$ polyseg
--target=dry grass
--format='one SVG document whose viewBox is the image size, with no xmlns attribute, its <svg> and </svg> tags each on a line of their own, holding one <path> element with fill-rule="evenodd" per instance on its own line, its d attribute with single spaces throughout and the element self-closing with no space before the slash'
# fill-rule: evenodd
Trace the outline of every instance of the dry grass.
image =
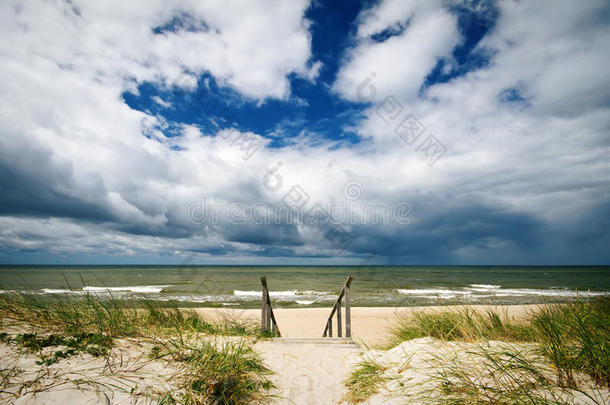
<svg viewBox="0 0 610 405">
<path fill-rule="evenodd" d="M 410 339 L 428 336 L 447 341 L 463 341 L 482 345 L 470 353 L 471 359 L 468 363 L 445 358 L 435 364 L 435 378 L 439 381 L 436 389 L 418 400 L 423 403 L 446 404 L 570 404 L 574 393 L 578 393 L 593 403 L 603 403 L 604 395 L 592 395 L 610 388 L 610 297 L 603 297 L 595 300 L 579 300 L 565 304 L 548 304 L 537 307 L 521 322 L 511 321 L 508 316 L 491 311 L 480 313 L 468 308 L 450 309 L 433 312 L 417 312 L 411 317 L 402 319 L 394 330 L 390 348 Z M 367 364 L 355 368 L 347 383 L 351 398 L 361 402 L 375 394 L 384 383 L 383 370 Z M 496 351 L 487 349 L 484 344 L 490 340 L 517 343 L 511 350 Z M 525 342 L 534 347 L 533 351 L 526 353 L 521 348 Z"/>
<path fill-rule="evenodd" d="M 88 295 L 68 294 L 51 298 L 25 294 L 7 293 L 0 295 L 0 317 L 5 325 L 27 326 L 36 333 L 21 333 L 11 337 L 7 333 L 0 334 L 0 340 L 16 350 L 24 350 L 39 357 L 37 364 L 44 368 L 81 353 L 105 357 L 108 364 L 117 338 L 135 338 L 155 345 L 150 355 L 154 360 L 167 362 L 180 371 L 174 377 L 172 383 L 177 389 L 159 396 L 159 402 L 167 404 L 250 404 L 264 402 L 272 385 L 267 376 L 271 373 L 250 346 L 250 340 L 225 341 L 218 344 L 212 340 L 217 336 L 266 337 L 255 323 L 238 321 L 227 317 L 212 321 L 204 318 L 194 310 L 167 308 L 153 301 L 119 300 Z M 18 388 L 17 393 L 35 392 L 39 383 L 35 381 L 26 381 Z M 15 376 L 15 371 L 8 368 L 0 373 L 2 387 L 6 387 Z M 85 384 L 95 384 L 89 380 L 79 382 Z"/>
</svg>

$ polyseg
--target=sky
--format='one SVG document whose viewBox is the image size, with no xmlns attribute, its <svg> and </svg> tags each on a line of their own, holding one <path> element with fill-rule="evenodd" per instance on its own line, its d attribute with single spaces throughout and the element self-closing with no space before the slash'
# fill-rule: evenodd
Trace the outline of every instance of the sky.
<svg viewBox="0 0 610 405">
<path fill-rule="evenodd" d="M 0 219 L 0 264 L 337 264 L 610 264 L 610 3 L 605 0 L 476 1 L 472 0 L 292 1 L 239 1 L 3 0 L 0 5 Z"/>
</svg>

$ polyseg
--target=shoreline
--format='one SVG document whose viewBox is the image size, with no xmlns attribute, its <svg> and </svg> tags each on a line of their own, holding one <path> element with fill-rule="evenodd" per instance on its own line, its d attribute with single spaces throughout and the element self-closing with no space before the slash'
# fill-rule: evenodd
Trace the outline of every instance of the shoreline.
<svg viewBox="0 0 610 405">
<path fill-rule="evenodd" d="M 391 335 L 390 331 L 401 317 L 409 316 L 415 311 L 428 311 L 449 310 L 459 308 L 469 308 L 479 312 L 483 312 L 489 309 L 494 309 L 502 315 L 516 320 L 523 319 L 530 311 L 541 304 L 487 305 L 480 305 L 453 305 L 431 306 L 393 307 L 351 307 L 352 337 L 354 341 L 368 346 L 383 344 Z M 321 338 L 327 320 L 332 308 L 326 308 L 274 308 L 274 312 L 282 337 L 291 338 Z M 256 322 L 260 322 L 261 310 L 246 308 L 206 308 L 198 307 L 193 309 L 205 317 L 216 319 L 225 317 Z"/>
</svg>

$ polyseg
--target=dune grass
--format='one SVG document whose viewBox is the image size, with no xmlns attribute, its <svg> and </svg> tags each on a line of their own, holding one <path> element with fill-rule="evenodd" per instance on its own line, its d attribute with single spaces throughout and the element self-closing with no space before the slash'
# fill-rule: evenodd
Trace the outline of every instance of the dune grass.
<svg viewBox="0 0 610 405">
<path fill-rule="evenodd" d="M 579 301 L 563 305 L 546 305 L 531 314 L 529 321 L 536 332 L 535 337 L 537 342 L 541 344 L 543 354 L 556 366 L 559 383 L 574 387 L 578 386 L 574 376 L 574 372 L 582 372 L 591 376 L 598 386 L 604 386 L 610 390 L 610 298 L 606 297 L 591 302 Z"/>
<path fill-rule="evenodd" d="M 172 404 L 178 403 L 191 404 L 251 404 L 265 402 L 269 396 L 268 391 L 274 386 L 268 378 L 272 372 L 263 365 L 257 353 L 249 346 L 242 341 L 221 343 L 199 340 L 194 342 L 181 339 L 172 339 L 163 343 L 161 348 L 157 345 L 151 353 L 151 357 L 181 364 L 184 370 L 178 380 L 179 391 L 166 393 L 161 403 Z"/>
<path fill-rule="evenodd" d="M 379 392 L 386 380 L 382 375 L 383 371 L 388 368 L 371 359 L 365 359 L 358 363 L 345 383 L 348 389 L 346 397 L 347 403 L 354 404 L 362 402 Z"/>
<path fill-rule="evenodd" d="M 542 353 L 546 356 L 557 371 L 558 384 L 567 386 L 577 387 L 573 372 L 583 372 L 589 374 L 598 385 L 610 388 L 610 297 L 601 297 L 594 300 L 579 300 L 563 304 L 547 304 L 539 306 L 534 310 L 521 322 L 511 321 L 506 314 L 502 316 L 492 310 L 481 314 L 469 308 L 448 309 L 434 312 L 416 312 L 412 318 L 403 318 L 394 330 L 390 346 L 394 346 L 406 340 L 419 337 L 429 336 L 444 340 L 460 340 L 474 342 L 480 340 L 495 340 L 511 342 L 531 342 L 539 344 Z"/>
<path fill-rule="evenodd" d="M 544 405 L 568 405 L 574 403 L 574 392 L 566 387 L 559 385 L 552 379 L 547 366 L 533 361 L 538 358 L 536 353 L 513 347 L 507 347 L 500 349 L 491 349 L 480 346 L 468 352 L 469 357 L 468 361 L 459 360 L 455 358 L 449 359 L 439 359 L 437 371 L 433 377 L 438 385 L 435 391 L 424 393 L 425 398 L 421 403 L 442 404 L 483 404 L 504 405 L 521 404 Z M 580 392 L 585 396 L 596 401 L 585 393 Z"/>
<path fill-rule="evenodd" d="M 476 341 L 481 339 L 511 341 L 529 341 L 533 339 L 533 329 L 527 325 L 510 322 L 506 314 L 501 315 L 494 311 L 488 310 L 483 314 L 467 307 L 459 308 L 433 312 L 416 311 L 413 315 L 413 319 L 405 318 L 400 319 L 397 327 L 392 330 L 392 338 L 388 345 L 392 347 L 406 340 L 428 336 L 443 340 L 451 340 Z"/>
<path fill-rule="evenodd" d="M 249 322 L 223 317 L 217 320 L 210 321 L 192 309 L 166 308 L 159 302 L 148 300 L 120 300 L 111 296 L 103 297 L 87 294 L 83 295 L 67 294 L 54 297 L 43 297 L 31 294 L 15 293 L 0 294 L 0 318 L 28 324 L 52 332 L 62 332 L 67 334 L 98 333 L 115 338 L 122 337 L 136 337 L 181 334 L 192 332 L 216 335 L 243 336 L 263 336 L 256 322 Z"/>
<path fill-rule="evenodd" d="M 0 318 L 3 327 L 26 325 L 33 328 L 36 333 L 22 333 L 10 335 L 5 332 L 0 333 L 0 342 L 35 353 L 39 358 L 38 364 L 48 366 L 80 353 L 86 353 L 96 357 L 109 356 L 118 338 L 139 338 L 154 344 L 149 357 L 154 360 L 172 362 L 180 371 L 173 382 L 178 386 L 175 391 L 166 393 L 160 398 L 159 403 L 170 404 L 254 404 L 265 400 L 272 385 L 267 377 L 271 373 L 250 346 L 250 342 L 242 339 L 217 343 L 215 339 L 221 336 L 254 337 L 272 337 L 267 333 L 263 333 L 255 322 L 248 322 L 224 317 L 210 321 L 191 309 L 166 308 L 159 302 L 140 300 L 119 300 L 109 296 L 67 294 L 51 298 L 19 293 L 0 293 Z"/>
<path fill-rule="evenodd" d="M 493 311 L 477 312 L 469 308 L 452 308 L 431 312 L 416 311 L 412 316 L 402 318 L 392 333 L 388 349 L 408 340 L 427 336 L 447 341 L 482 342 L 478 349 L 469 354 L 476 359 L 468 364 L 449 359 L 436 363 L 437 392 L 429 392 L 424 403 L 449 404 L 570 404 L 572 392 L 578 392 L 595 403 L 604 403 L 591 395 L 591 383 L 595 386 L 595 393 L 602 389 L 610 389 L 610 297 L 601 297 L 593 300 L 580 299 L 564 304 L 547 304 L 536 307 L 521 321 L 511 320 L 506 313 L 502 314 Z M 347 383 L 350 397 L 356 402 L 363 401 L 375 394 L 383 383 L 382 370 L 368 365 L 357 365 Z M 485 342 L 491 340 L 517 344 L 512 350 L 494 351 L 485 348 Z M 520 348 L 526 342 L 536 349 L 526 354 Z M 585 374 L 591 378 L 588 382 L 578 377 Z"/>
</svg>

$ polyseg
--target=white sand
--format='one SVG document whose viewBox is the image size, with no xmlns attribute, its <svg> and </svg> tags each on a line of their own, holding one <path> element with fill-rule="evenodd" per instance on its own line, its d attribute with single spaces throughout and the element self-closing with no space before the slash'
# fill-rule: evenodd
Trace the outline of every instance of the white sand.
<svg viewBox="0 0 610 405">
<path fill-rule="evenodd" d="M 353 366 L 358 360 L 362 351 L 358 348 L 350 345 L 310 343 L 283 343 L 272 341 L 264 341 L 256 344 L 255 348 L 261 355 L 264 361 L 275 373 L 271 378 L 277 389 L 272 392 L 276 397 L 271 403 L 276 404 L 293 404 L 300 405 L 323 404 L 339 404 L 346 392 L 346 388 L 343 383 L 350 373 Z"/>
<path fill-rule="evenodd" d="M 395 405 L 424 403 L 428 399 L 439 392 L 439 380 L 434 378 L 441 367 L 456 363 L 461 364 L 464 370 L 470 373 L 473 380 L 482 379 L 489 387 L 494 385 L 493 379 L 484 379 L 485 370 L 481 363 L 481 357 L 472 353 L 480 353 L 481 347 L 490 352 L 500 352 L 505 350 L 522 355 L 530 360 L 551 380 L 555 378 L 554 372 L 543 359 L 536 354 L 536 346 L 532 344 L 512 344 L 494 341 L 477 343 L 457 342 L 446 342 L 427 337 L 407 341 L 387 351 L 372 350 L 364 353 L 362 359 L 372 360 L 384 367 L 388 368 L 382 373 L 387 381 L 378 394 L 365 401 L 364 405 Z M 589 395 L 598 398 L 599 403 L 609 403 L 610 391 L 594 389 L 588 376 L 579 373 L 580 386 L 586 389 Z M 579 392 L 569 390 L 565 393 L 555 392 L 558 398 L 572 404 L 596 404 L 590 398 Z M 495 377 L 501 379 L 500 375 L 496 373 Z"/>
<path fill-rule="evenodd" d="M 387 365 L 387 372 L 393 382 L 366 404 L 419 403 L 416 399 L 419 388 L 431 383 L 428 373 L 430 359 L 436 356 L 463 356 L 473 344 L 440 342 L 429 338 L 410 340 L 389 351 L 367 350 L 371 345 L 382 343 L 389 337 L 389 329 L 395 324 L 399 316 L 412 314 L 413 308 L 352 308 L 352 328 L 354 340 L 362 345 L 340 345 L 323 342 L 300 343 L 264 340 L 254 344 L 254 349 L 259 352 L 265 364 L 275 373 L 271 378 L 275 385 L 273 404 L 341 404 L 347 391 L 343 383 L 354 365 L 363 358 L 373 358 Z M 0 344 L 0 368 L 3 380 L 8 373 L 10 382 L 5 384 L 0 395 L 0 403 L 33 404 L 151 404 L 159 401 L 148 397 L 172 389 L 177 369 L 163 361 L 153 361 L 147 358 L 152 344 L 129 339 L 120 339 L 109 363 L 81 354 L 48 367 L 35 364 L 36 357 L 26 352 L 19 352 L 14 345 Z M 275 309 L 275 315 L 284 338 L 321 338 L 329 311 L 325 308 L 295 309 Z M 198 309 L 208 317 L 228 316 L 260 322 L 260 310 L 218 309 Z M 512 306 L 499 310 L 512 318 L 519 318 L 529 311 L 527 306 Z M 482 311 L 488 307 L 472 307 Z M 421 310 L 432 310 L 435 308 L 417 308 Z"/>
<path fill-rule="evenodd" d="M 352 329 L 352 336 L 354 340 L 366 346 L 372 346 L 383 344 L 391 335 L 390 331 L 396 324 L 399 317 L 408 316 L 414 311 L 429 311 L 453 308 L 448 306 L 443 307 L 431 306 L 429 307 L 357 307 L 351 309 Z M 279 308 L 273 310 L 282 336 L 288 338 L 321 338 L 330 312 L 330 308 L 293 308 L 285 309 Z M 257 309 L 232 309 L 198 308 L 199 312 L 208 317 L 226 316 L 241 319 L 248 319 L 254 322 L 260 322 L 261 311 Z M 523 317 L 529 310 L 536 307 L 535 305 L 519 305 L 496 307 L 481 305 L 468 306 L 476 310 L 482 311 L 493 309 L 514 319 Z M 332 326 L 336 337 L 336 318 Z M 345 314 L 342 320 L 345 324 Z"/>
<path fill-rule="evenodd" d="M 132 339 L 119 339 L 108 362 L 101 358 L 95 358 L 87 354 L 79 354 L 49 366 L 35 364 L 37 356 L 26 351 L 20 351 L 13 345 L 0 344 L 0 368 L 3 378 L 10 369 L 10 374 L 0 394 L 0 403 L 8 403 L 21 405 L 48 404 L 69 405 L 92 404 L 127 404 L 142 405 L 155 404 L 159 401 L 150 397 L 172 387 L 168 382 L 177 370 L 160 361 L 151 361 L 147 356 L 152 345 Z"/>
</svg>

